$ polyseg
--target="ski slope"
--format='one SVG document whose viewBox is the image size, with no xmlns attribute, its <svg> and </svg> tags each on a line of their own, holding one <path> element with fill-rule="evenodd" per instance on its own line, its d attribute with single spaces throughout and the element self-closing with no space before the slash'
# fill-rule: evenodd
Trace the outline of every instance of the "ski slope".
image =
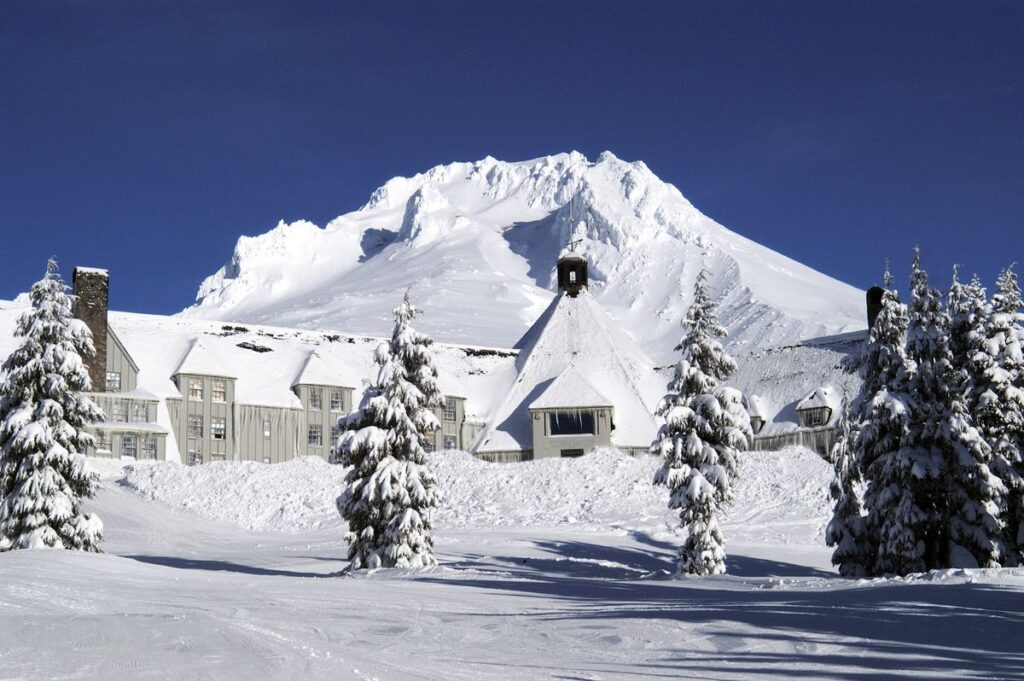
<svg viewBox="0 0 1024 681">
<path fill-rule="evenodd" d="M 103 556 L 51 551 L 19 551 L 0 555 L 0 679 L 100 678 L 105 679 L 560 679 L 1020 678 L 1024 663 L 1019 637 L 1024 623 L 1024 570 L 952 571 L 902 579 L 853 581 L 840 578 L 830 568 L 821 536 L 827 513 L 828 466 L 808 451 L 746 454 L 735 501 L 722 528 L 729 543 L 728 576 L 672 580 L 676 537 L 662 491 L 649 485 L 656 460 L 603 451 L 581 458 L 498 466 L 459 455 L 431 457 L 448 500 L 435 517 L 440 568 L 423 573 L 385 572 L 343 577 L 342 526 L 331 508 L 342 470 L 308 458 L 274 466 L 227 463 L 198 467 L 106 464 L 104 487 L 90 507 L 101 514 L 108 532 Z"/>
</svg>

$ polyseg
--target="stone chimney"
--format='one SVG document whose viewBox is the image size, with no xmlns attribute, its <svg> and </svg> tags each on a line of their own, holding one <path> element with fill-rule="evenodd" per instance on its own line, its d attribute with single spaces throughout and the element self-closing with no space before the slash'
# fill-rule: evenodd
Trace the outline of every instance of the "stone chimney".
<svg viewBox="0 0 1024 681">
<path fill-rule="evenodd" d="M 868 329 L 872 329 L 876 319 L 882 308 L 882 300 L 884 293 L 884 289 L 880 287 L 876 286 L 869 289 L 866 293 Z"/>
<path fill-rule="evenodd" d="M 91 331 L 95 352 L 93 357 L 83 358 L 89 373 L 93 391 L 105 392 L 106 378 L 109 276 L 107 270 L 92 268 L 76 267 L 73 272 L 73 287 L 76 300 L 74 306 L 75 317 L 83 321 Z"/>
</svg>

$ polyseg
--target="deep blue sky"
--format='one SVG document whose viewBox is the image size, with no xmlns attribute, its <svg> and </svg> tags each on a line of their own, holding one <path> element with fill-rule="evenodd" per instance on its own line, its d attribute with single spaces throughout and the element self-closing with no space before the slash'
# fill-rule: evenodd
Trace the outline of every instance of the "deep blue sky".
<svg viewBox="0 0 1024 681">
<path fill-rule="evenodd" d="M 200 280 L 228 259 L 238 235 L 266 232 L 281 218 L 325 222 L 364 203 L 371 191 L 392 176 L 413 174 L 436 164 L 485 157 L 519 160 L 576 149 L 594 158 L 605 148 L 628 160 L 642 159 L 663 179 L 676 185 L 699 209 L 732 229 L 853 285 L 875 284 L 885 257 L 893 258 L 899 280 L 904 283 L 912 245 L 920 243 L 934 280 L 945 285 L 953 261 L 992 280 L 1000 267 L 1024 255 L 1024 2 L 970 2 L 481 2 L 407 3 L 27 2 L 4 0 L 0 10 L 0 298 L 11 298 L 42 274 L 46 256 L 57 254 L 67 275 L 75 263 L 112 269 L 112 305 L 119 309 L 172 313 L 191 303 Z"/>
</svg>

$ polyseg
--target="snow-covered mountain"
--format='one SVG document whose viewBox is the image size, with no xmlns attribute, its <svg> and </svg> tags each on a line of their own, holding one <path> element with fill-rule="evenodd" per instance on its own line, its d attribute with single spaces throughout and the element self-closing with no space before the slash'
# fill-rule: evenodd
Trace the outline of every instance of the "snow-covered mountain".
<svg viewBox="0 0 1024 681">
<path fill-rule="evenodd" d="M 591 292 L 655 359 L 666 358 L 677 341 L 698 270 L 707 266 L 733 346 L 760 347 L 865 327 L 861 292 L 728 230 L 698 211 L 675 187 L 658 179 L 643 162 L 625 162 L 606 151 L 594 162 L 575 152 L 515 163 L 492 159 L 439 166 L 409 178 L 394 178 L 374 192 L 364 207 L 334 219 L 324 229 L 305 221 L 284 223 L 257 237 L 240 237 L 230 261 L 200 285 L 196 304 L 181 313 L 187 316 L 311 328 L 339 329 L 352 333 L 387 334 L 393 310 L 405 288 L 412 287 L 415 302 L 426 310 L 421 326 L 442 341 L 511 346 L 547 306 L 557 288 L 553 266 L 571 237 L 582 240 L 576 250 L 589 259 Z"/>
</svg>

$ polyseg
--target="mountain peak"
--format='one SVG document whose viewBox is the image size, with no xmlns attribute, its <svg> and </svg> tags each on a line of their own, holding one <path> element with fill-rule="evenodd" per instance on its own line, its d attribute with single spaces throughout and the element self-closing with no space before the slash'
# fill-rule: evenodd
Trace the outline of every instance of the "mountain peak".
<svg viewBox="0 0 1024 681">
<path fill-rule="evenodd" d="M 701 214 L 675 187 L 659 179 L 642 161 L 627 162 L 606 150 L 593 162 L 577 151 L 506 163 L 490 156 L 477 161 L 439 165 L 410 177 L 394 177 L 374 192 L 363 208 L 340 216 L 321 229 L 309 222 L 282 223 L 262 236 L 240 239 L 228 264 L 201 284 L 196 303 L 183 315 L 385 334 L 399 293 L 411 285 L 418 304 L 427 310 L 423 326 L 441 340 L 466 343 L 511 345 L 545 308 L 555 292 L 554 262 L 581 221 L 585 226 L 577 252 L 589 259 L 592 294 L 657 358 L 675 346 L 697 272 L 706 267 L 733 345 L 762 345 L 863 328 L 860 292 L 736 234 Z"/>
</svg>

